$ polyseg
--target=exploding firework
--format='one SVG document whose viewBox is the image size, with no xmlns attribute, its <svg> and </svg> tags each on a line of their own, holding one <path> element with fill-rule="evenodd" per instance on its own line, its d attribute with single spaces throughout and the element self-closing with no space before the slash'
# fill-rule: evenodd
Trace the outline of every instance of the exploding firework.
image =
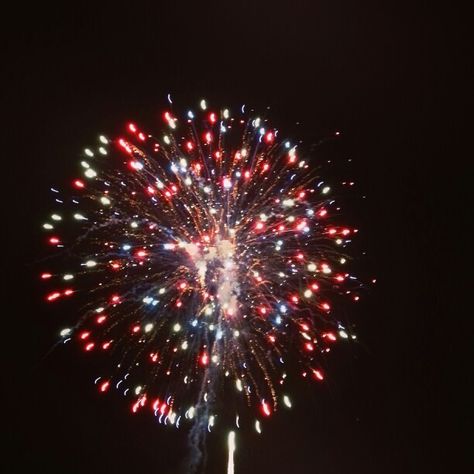
<svg viewBox="0 0 474 474">
<path fill-rule="evenodd" d="M 346 268 L 345 249 L 357 230 L 335 222 L 339 210 L 330 185 L 323 180 L 294 141 L 284 139 L 268 120 L 247 114 L 243 106 L 234 115 L 227 109 L 212 111 L 203 100 L 197 109 L 179 116 L 170 110 L 163 114 L 164 131 L 155 137 L 130 122 L 121 137 L 100 136 L 96 146 L 85 149 L 81 162 L 81 176 L 72 181 L 69 193 L 51 189 L 61 211 L 53 213 L 44 225 L 48 243 L 61 253 L 40 276 L 50 287 L 45 300 L 52 302 L 77 297 L 81 311 L 74 325 L 59 332 L 64 343 L 74 340 L 88 353 L 108 353 L 112 362 L 95 381 L 99 392 L 118 391 L 128 399 L 132 413 L 149 409 L 161 423 L 178 427 L 185 422 L 192 424 L 191 437 L 203 429 L 211 430 L 218 421 L 219 407 L 226 406 L 239 428 L 242 413 L 253 413 L 252 423 L 259 434 L 264 420 L 280 408 L 291 408 L 287 369 L 299 363 L 296 375 L 319 382 L 325 377 L 320 360 L 336 341 L 356 337 L 338 321 L 337 303 L 344 297 L 357 301 L 359 284 Z M 234 450 L 233 431 L 228 441 Z"/>
</svg>

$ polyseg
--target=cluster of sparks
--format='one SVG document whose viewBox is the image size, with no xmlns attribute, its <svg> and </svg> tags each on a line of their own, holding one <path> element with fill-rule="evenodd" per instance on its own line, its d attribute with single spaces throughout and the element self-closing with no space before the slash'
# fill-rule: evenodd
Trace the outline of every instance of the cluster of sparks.
<svg viewBox="0 0 474 474">
<path fill-rule="evenodd" d="M 75 324 L 59 332 L 64 343 L 75 339 L 86 353 L 102 352 L 112 354 L 113 368 L 95 380 L 100 393 L 116 390 L 128 398 L 132 413 L 149 409 L 164 424 L 179 427 L 182 422 L 204 417 L 209 431 L 218 421 L 220 402 L 235 409 L 235 425 L 239 427 L 239 414 L 249 406 L 256 432 L 261 433 L 263 420 L 279 409 L 293 406 L 286 389 L 291 376 L 287 376 L 288 357 L 297 362 L 299 375 L 318 382 L 325 378 L 320 360 L 336 341 L 356 337 L 338 321 L 334 301 L 346 297 L 357 302 L 359 283 L 346 269 L 345 249 L 358 230 L 333 223 L 340 209 L 332 196 L 332 188 L 315 174 L 295 143 L 277 138 L 280 134 L 265 119 L 247 116 L 244 106 L 233 116 L 228 109 L 212 111 L 203 99 L 196 111 L 187 111 L 180 119 L 169 110 L 163 114 L 165 132 L 156 138 L 133 123 L 127 124 L 123 136 L 112 138 L 101 135 L 96 146 L 85 149 L 81 161 L 81 176 L 71 182 L 73 193 L 51 188 L 61 211 L 53 213 L 43 227 L 48 233 L 47 242 L 68 256 L 68 271 L 49 268 L 40 275 L 50 287 L 45 299 L 52 303 L 77 296 L 81 301 L 81 314 Z M 76 222 L 78 229 L 71 232 L 69 222 Z M 233 431 L 228 443 L 234 443 Z"/>
</svg>

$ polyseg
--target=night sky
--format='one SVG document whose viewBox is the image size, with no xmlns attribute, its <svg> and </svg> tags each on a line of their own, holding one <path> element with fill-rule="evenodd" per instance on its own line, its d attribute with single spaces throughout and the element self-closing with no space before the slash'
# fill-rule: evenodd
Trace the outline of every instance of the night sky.
<svg viewBox="0 0 474 474">
<path fill-rule="evenodd" d="M 458 335 L 466 329 L 453 302 L 461 290 L 449 291 L 454 279 L 447 241 L 442 235 L 454 218 L 452 201 L 445 191 L 454 180 L 459 132 L 455 95 L 464 80 L 452 80 L 467 50 L 460 23 L 452 27 L 457 12 L 436 10 L 428 3 L 329 1 L 266 2 L 239 1 L 240 8 L 223 2 L 192 9 L 182 3 L 146 9 L 130 2 L 126 9 L 75 6 L 19 10 L 14 18 L 4 20 L 8 36 L 3 64 L 8 85 L 4 89 L 8 136 L 3 155 L 4 203 L 8 203 L 3 231 L 11 241 L 4 249 L 7 266 L 3 274 L 6 306 L 2 339 L 8 350 L 2 364 L 4 435 L 7 441 L 3 472 L 88 473 L 179 473 L 186 453 L 186 431 L 162 428 L 151 415 L 130 416 L 128 403 L 118 397 L 100 397 L 92 382 L 96 374 L 93 358 L 83 356 L 72 346 L 51 351 L 64 315 L 45 304 L 38 276 L 44 251 L 41 225 L 50 208 L 49 186 L 65 184 L 76 172 L 79 153 L 102 132 L 119 129 L 130 119 L 138 120 L 152 130 L 161 128 L 160 116 L 170 92 L 178 110 L 206 98 L 211 105 L 237 107 L 244 103 L 263 111 L 270 106 L 270 119 L 311 145 L 337 130 L 343 135 L 330 153 L 334 160 L 353 159 L 350 176 L 357 184 L 358 199 L 349 218 L 361 229 L 358 247 L 368 253 L 356 263 L 360 272 L 378 281 L 349 316 L 357 329 L 359 343 L 335 350 L 329 359 L 326 383 L 295 386 L 293 411 L 280 413 L 265 424 L 262 437 L 250 429 L 237 432 L 236 473 L 392 474 L 453 472 L 463 456 L 461 444 L 455 441 L 467 421 L 455 419 L 452 409 L 461 403 L 472 370 L 466 363 L 450 361 Z M 207 473 L 224 473 L 227 453 L 224 436 L 217 433 L 209 436 Z"/>
</svg>

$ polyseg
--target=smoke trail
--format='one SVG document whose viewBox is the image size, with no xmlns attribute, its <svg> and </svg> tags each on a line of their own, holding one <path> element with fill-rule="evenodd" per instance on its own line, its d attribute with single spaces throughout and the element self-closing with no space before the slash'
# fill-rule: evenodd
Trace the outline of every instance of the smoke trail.
<svg viewBox="0 0 474 474">
<path fill-rule="evenodd" d="M 188 436 L 189 453 L 187 463 L 187 472 L 191 474 L 195 474 L 201 466 L 205 466 L 206 460 L 206 429 L 205 422 L 208 420 L 202 416 L 209 410 L 205 408 L 201 411 L 198 411 L 196 420 Z"/>
<path fill-rule="evenodd" d="M 207 457 L 206 446 L 206 437 L 209 430 L 210 409 L 214 405 L 215 397 L 213 382 L 216 380 L 211 374 L 212 368 L 208 368 L 205 373 L 202 382 L 199 395 L 198 402 L 195 408 L 195 413 L 194 417 L 195 421 L 189 433 L 188 438 L 189 455 L 187 461 L 187 473 L 192 474 L 198 473 L 200 468 L 204 469 Z"/>
<path fill-rule="evenodd" d="M 209 247 L 209 254 L 202 255 L 198 247 L 194 244 L 187 244 L 185 248 L 196 266 L 201 282 L 215 299 L 215 309 L 218 314 L 235 314 L 237 310 L 237 296 L 240 290 L 237 279 L 233 257 L 235 250 L 234 244 L 229 240 L 218 240 L 217 245 Z M 219 377 L 219 373 L 215 374 L 216 369 L 211 366 L 206 371 L 202 380 L 197 404 L 195 408 L 195 422 L 188 436 L 189 451 L 188 466 L 188 472 L 196 474 L 201 466 L 204 470 L 206 460 L 206 436 L 212 425 L 210 410 L 214 405 L 215 397 L 214 385 Z M 210 355 L 221 358 L 222 343 L 216 338 L 211 342 Z M 218 317 L 217 326 L 217 333 L 222 333 L 222 317 Z"/>
</svg>

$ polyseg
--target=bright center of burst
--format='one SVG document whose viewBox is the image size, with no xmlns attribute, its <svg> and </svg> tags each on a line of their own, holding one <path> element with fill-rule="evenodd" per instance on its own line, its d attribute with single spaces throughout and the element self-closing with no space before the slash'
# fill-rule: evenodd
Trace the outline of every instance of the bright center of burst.
<svg viewBox="0 0 474 474">
<path fill-rule="evenodd" d="M 235 241 L 228 238 L 222 239 L 218 235 L 212 243 L 207 237 L 200 244 L 190 243 L 181 244 L 188 254 L 190 258 L 198 279 L 201 289 L 207 298 L 212 302 L 212 307 L 208 306 L 204 313 L 208 315 L 212 314 L 212 308 L 221 310 L 224 315 L 231 316 L 236 314 L 238 307 L 238 296 L 240 292 L 238 273 L 238 265 L 235 260 L 236 254 L 236 248 Z"/>
</svg>

